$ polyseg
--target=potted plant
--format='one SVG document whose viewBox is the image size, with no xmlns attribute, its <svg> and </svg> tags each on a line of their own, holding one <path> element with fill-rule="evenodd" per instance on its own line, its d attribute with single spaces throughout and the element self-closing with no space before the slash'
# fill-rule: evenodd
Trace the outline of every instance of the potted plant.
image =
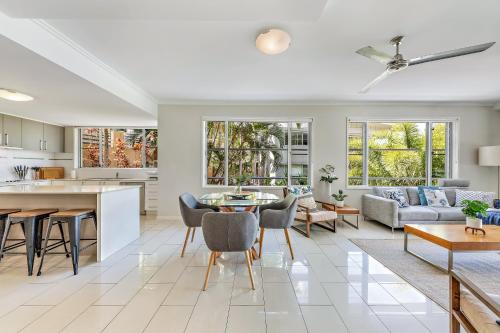
<svg viewBox="0 0 500 333">
<path fill-rule="evenodd" d="M 237 186 L 235 192 L 236 193 L 241 193 L 241 186 L 244 185 L 248 184 L 252 177 L 250 174 L 242 173 L 244 174 L 241 174 L 237 177 L 234 180 Z"/>
<path fill-rule="evenodd" d="M 482 218 L 487 216 L 487 210 L 490 206 L 486 203 L 478 200 L 463 200 L 462 203 L 464 206 L 462 211 L 466 216 L 466 226 L 473 229 L 482 229 Z"/>
<path fill-rule="evenodd" d="M 329 201 L 330 195 L 332 192 L 331 185 L 333 181 L 339 179 L 334 175 L 335 170 L 334 166 L 330 164 L 326 164 L 325 166 L 319 169 L 319 171 L 321 175 L 320 180 L 320 184 L 324 184 L 324 185 L 320 187 L 320 189 L 321 193 L 317 193 L 320 195 L 321 200 Z"/>
<path fill-rule="evenodd" d="M 331 194 L 335 201 L 335 205 L 340 208 L 344 207 L 344 199 L 349 195 L 347 195 L 342 192 L 344 191 L 339 189 L 338 193 Z"/>
</svg>

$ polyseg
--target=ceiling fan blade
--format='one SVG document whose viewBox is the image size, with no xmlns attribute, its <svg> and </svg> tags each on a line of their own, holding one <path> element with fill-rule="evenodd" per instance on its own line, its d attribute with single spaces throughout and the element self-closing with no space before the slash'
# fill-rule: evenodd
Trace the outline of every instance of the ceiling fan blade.
<svg viewBox="0 0 500 333">
<path fill-rule="evenodd" d="M 386 70 L 372 81 L 365 86 L 360 92 L 361 93 L 365 93 L 378 83 L 386 78 L 391 74 L 394 72 L 387 70 Z"/>
<path fill-rule="evenodd" d="M 393 57 L 381 51 L 377 50 L 370 46 L 367 46 L 355 51 L 359 54 L 366 57 L 384 64 L 386 64 L 391 61 Z"/>
<path fill-rule="evenodd" d="M 409 66 L 423 63 L 445 59 L 475 53 L 482 52 L 486 50 L 495 44 L 495 42 L 489 42 L 491 43 L 486 43 L 467 47 L 433 54 L 415 58 L 409 60 Z"/>
</svg>

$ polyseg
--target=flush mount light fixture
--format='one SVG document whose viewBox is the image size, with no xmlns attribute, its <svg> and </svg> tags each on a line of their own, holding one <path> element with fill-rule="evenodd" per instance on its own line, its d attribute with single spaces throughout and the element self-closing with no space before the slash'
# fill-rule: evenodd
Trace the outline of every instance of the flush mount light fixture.
<svg viewBox="0 0 500 333">
<path fill-rule="evenodd" d="M 288 49 L 291 41 L 290 35 L 286 32 L 282 30 L 273 28 L 266 31 L 258 35 L 256 39 L 256 46 L 258 50 L 265 54 L 270 55 L 274 55 L 282 53 Z"/>
<path fill-rule="evenodd" d="M 2 98 L 11 101 L 21 102 L 32 101 L 34 98 L 31 96 L 15 91 L 3 88 L 0 88 L 0 98 Z"/>
</svg>

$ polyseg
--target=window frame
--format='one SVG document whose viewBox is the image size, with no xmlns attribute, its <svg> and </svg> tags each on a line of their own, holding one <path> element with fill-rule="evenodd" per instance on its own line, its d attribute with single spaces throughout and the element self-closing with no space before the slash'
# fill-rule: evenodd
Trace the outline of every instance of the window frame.
<svg viewBox="0 0 500 333">
<path fill-rule="evenodd" d="M 384 118 L 347 117 L 345 127 L 345 179 L 346 189 L 356 190 L 371 189 L 377 186 L 372 186 L 368 185 L 368 160 L 369 156 L 368 139 L 369 135 L 368 128 L 369 123 L 385 122 L 390 123 L 412 122 L 419 123 L 426 123 L 426 185 L 432 185 L 432 123 L 451 123 L 451 132 L 446 138 L 446 154 L 450 156 L 447 160 L 450 164 L 448 168 L 449 172 L 449 178 L 459 178 L 459 172 L 458 164 L 459 158 L 459 129 L 460 117 L 454 117 L 420 118 L 394 118 L 390 117 Z M 363 123 L 363 185 L 349 185 L 349 123 Z"/>
<path fill-rule="evenodd" d="M 201 119 L 201 131 L 202 135 L 201 146 L 201 180 L 202 188 L 212 189 L 217 188 L 235 188 L 228 183 L 229 176 L 227 171 L 229 167 L 228 162 L 229 144 L 228 140 L 229 122 L 243 122 L 288 123 L 289 126 L 292 123 L 309 123 L 308 132 L 308 182 L 312 184 L 313 180 L 312 163 L 313 147 L 312 143 L 314 139 L 312 129 L 314 121 L 314 117 L 304 118 L 290 118 L 286 117 L 282 118 L 250 117 L 217 117 L 203 116 Z M 207 184 L 207 152 L 206 123 L 211 121 L 216 122 L 225 122 L 225 127 L 224 148 L 225 152 L 224 167 L 224 185 Z M 287 126 L 287 155 L 287 184 L 291 184 L 291 171 L 292 167 L 291 158 L 292 153 L 291 136 L 291 127 Z M 248 188 L 269 189 L 275 189 L 283 186 L 256 185 L 244 186 Z"/>
<path fill-rule="evenodd" d="M 158 128 L 154 126 L 149 127 L 135 126 L 82 126 L 76 127 L 77 151 L 78 156 L 77 159 L 77 163 L 76 167 L 79 169 L 107 169 L 111 170 L 115 169 L 120 170 L 156 170 L 158 167 L 145 167 L 146 163 L 146 130 L 154 130 L 158 131 Z M 108 129 L 116 130 L 125 129 L 138 129 L 142 130 L 142 139 L 144 143 L 141 150 L 141 162 L 144 167 L 138 168 L 131 167 L 127 168 L 105 167 L 103 165 L 102 143 L 101 136 L 103 132 L 99 131 L 99 166 L 95 167 L 83 167 L 82 164 L 83 160 L 82 151 L 82 130 L 87 128 Z M 158 149 L 158 145 L 156 148 Z"/>
</svg>

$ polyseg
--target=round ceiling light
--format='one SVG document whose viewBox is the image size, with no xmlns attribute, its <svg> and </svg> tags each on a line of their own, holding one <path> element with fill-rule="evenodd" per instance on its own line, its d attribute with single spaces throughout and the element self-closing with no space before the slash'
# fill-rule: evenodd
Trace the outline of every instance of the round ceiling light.
<svg viewBox="0 0 500 333">
<path fill-rule="evenodd" d="M 291 42 L 291 38 L 289 34 L 283 30 L 277 29 L 270 29 L 258 35 L 256 39 L 256 46 L 258 50 L 265 54 L 270 55 L 274 55 L 279 54 L 285 51 L 289 48 Z"/>
<path fill-rule="evenodd" d="M 15 91 L 2 88 L 0 88 L 0 98 L 2 98 L 11 101 L 21 102 L 32 101 L 34 98 L 31 96 Z"/>
</svg>

